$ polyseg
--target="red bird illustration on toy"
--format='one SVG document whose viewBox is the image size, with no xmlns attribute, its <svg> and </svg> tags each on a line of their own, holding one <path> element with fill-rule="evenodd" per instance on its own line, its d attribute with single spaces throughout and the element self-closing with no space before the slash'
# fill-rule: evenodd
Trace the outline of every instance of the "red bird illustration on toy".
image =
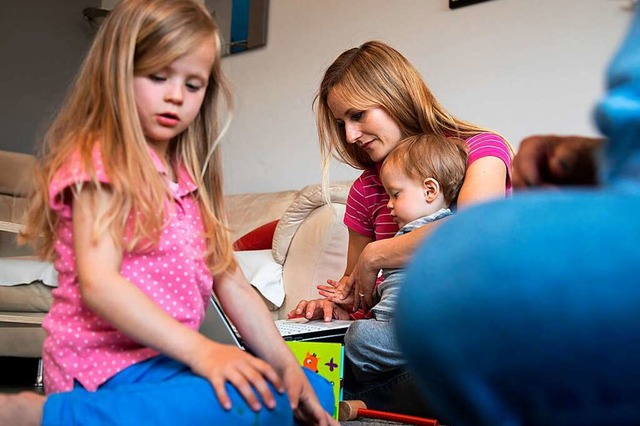
<svg viewBox="0 0 640 426">
<path fill-rule="evenodd" d="M 318 358 L 316 353 L 310 354 L 312 353 L 307 352 L 307 354 L 303 361 L 302 365 L 308 368 L 313 371 L 313 372 L 318 373 L 318 366 L 319 358 Z"/>
</svg>

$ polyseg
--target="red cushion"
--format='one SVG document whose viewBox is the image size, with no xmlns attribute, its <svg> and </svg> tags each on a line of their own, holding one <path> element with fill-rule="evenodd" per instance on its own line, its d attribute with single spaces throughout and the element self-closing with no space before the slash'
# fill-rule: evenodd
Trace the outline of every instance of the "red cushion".
<svg viewBox="0 0 640 426">
<path fill-rule="evenodd" d="M 260 250 L 271 249 L 272 245 L 273 236 L 279 220 L 275 220 L 265 224 L 249 232 L 234 242 L 233 246 L 235 251 L 256 250 Z"/>
</svg>

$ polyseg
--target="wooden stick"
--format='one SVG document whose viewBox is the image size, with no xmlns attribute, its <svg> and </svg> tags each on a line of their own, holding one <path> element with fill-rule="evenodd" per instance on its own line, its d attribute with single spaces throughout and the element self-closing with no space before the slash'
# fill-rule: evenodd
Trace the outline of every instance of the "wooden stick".
<svg viewBox="0 0 640 426">
<path fill-rule="evenodd" d="M 361 408 L 357 412 L 357 416 L 361 417 L 378 419 L 383 420 L 387 420 L 415 425 L 428 426 L 440 426 L 437 420 L 402 414 L 388 412 Z"/>
<path fill-rule="evenodd" d="M 376 410 L 367 409 L 363 401 L 357 400 L 348 400 L 346 401 L 341 401 L 339 405 L 339 420 L 344 421 L 353 420 L 359 417 L 371 418 L 376 419 L 393 421 L 422 426 L 440 426 L 437 420 L 408 415 L 394 413 Z"/>
</svg>

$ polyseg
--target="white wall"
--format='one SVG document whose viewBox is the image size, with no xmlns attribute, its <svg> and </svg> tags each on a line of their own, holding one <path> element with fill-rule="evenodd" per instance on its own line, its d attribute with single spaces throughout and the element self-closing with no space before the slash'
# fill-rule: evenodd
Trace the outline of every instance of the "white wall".
<svg viewBox="0 0 640 426">
<path fill-rule="evenodd" d="M 527 135 L 543 132 L 595 134 L 590 115 L 594 103 L 602 92 L 605 67 L 621 38 L 632 14 L 622 10 L 626 0 L 494 0 L 450 11 L 445 0 L 271 0 L 269 14 L 268 42 L 265 48 L 225 58 L 222 64 L 233 86 L 237 104 L 233 123 L 223 143 L 227 193 L 256 192 L 298 188 L 322 180 L 314 116 L 311 109 L 312 99 L 325 69 L 340 52 L 371 39 L 380 39 L 394 46 L 416 65 L 439 100 L 456 116 L 500 132 L 515 145 Z M 357 172 L 343 165 L 335 165 L 330 176 L 333 181 L 355 178 Z"/>
</svg>

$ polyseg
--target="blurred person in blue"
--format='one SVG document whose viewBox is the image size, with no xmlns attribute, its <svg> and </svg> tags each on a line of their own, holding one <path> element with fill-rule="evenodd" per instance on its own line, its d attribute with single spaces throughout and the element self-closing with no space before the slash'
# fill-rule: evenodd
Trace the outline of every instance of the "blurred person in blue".
<svg viewBox="0 0 640 426">
<path fill-rule="evenodd" d="M 507 425 L 640 425 L 640 314 L 640 244 L 640 54 L 640 13 L 637 6 L 627 35 L 607 71 L 607 91 L 595 109 L 595 120 L 605 139 L 576 137 L 536 136 L 524 140 L 514 161 L 514 185 L 536 190 L 519 193 L 507 202 L 486 203 L 459 213 L 425 240 L 407 271 L 407 279 L 401 291 L 397 309 L 398 341 L 440 421 L 458 426 Z M 560 191 L 541 191 L 542 186 L 571 184 Z"/>
</svg>

